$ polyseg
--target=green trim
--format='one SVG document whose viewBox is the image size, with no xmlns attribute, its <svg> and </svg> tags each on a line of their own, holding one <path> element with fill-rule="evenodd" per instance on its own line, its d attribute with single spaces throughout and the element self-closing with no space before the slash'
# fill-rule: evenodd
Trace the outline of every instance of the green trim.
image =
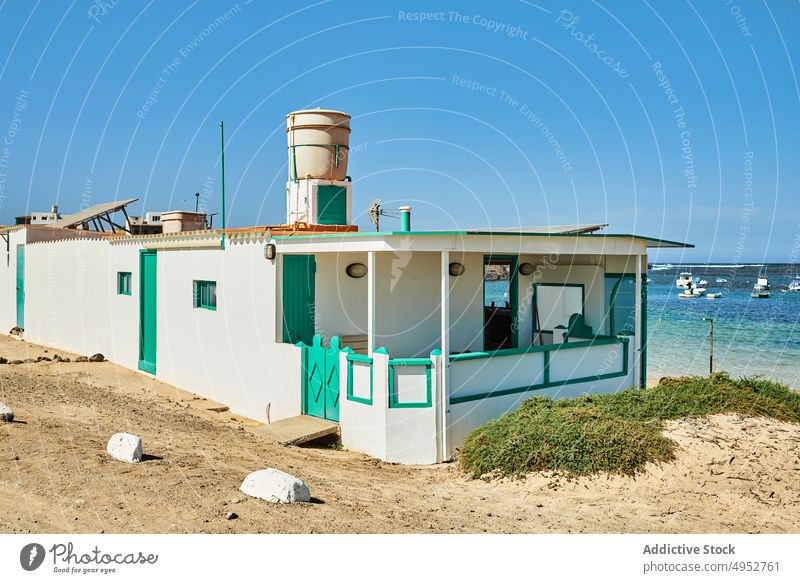
<svg viewBox="0 0 800 583">
<path fill-rule="evenodd" d="M 640 366 L 640 387 L 644 389 L 647 387 L 646 381 L 647 339 L 647 280 L 646 276 L 641 276 L 640 283 L 642 288 L 641 293 L 641 323 L 640 328 L 641 333 L 640 346 L 641 346 L 639 358 Z"/>
<path fill-rule="evenodd" d="M 381 237 L 396 236 L 400 237 L 415 236 L 493 236 L 504 237 L 508 236 L 523 237 L 541 237 L 545 238 L 562 237 L 587 237 L 592 239 L 615 238 L 637 239 L 661 244 L 665 247 L 694 248 L 693 244 L 649 237 L 632 234 L 602 234 L 568 233 L 508 232 L 486 231 L 413 231 L 409 232 L 397 231 L 385 231 L 383 232 L 357 232 L 284 235 L 272 237 L 276 240 L 309 239 L 355 237 Z"/>
<path fill-rule="evenodd" d="M 538 293 L 537 289 L 539 286 L 554 287 L 580 287 L 582 292 L 581 307 L 581 315 L 585 317 L 585 305 L 586 299 L 585 288 L 585 284 L 581 283 L 534 283 L 533 298 L 533 337 L 535 338 L 539 332 L 552 332 L 552 330 L 539 330 L 538 327 L 539 322 L 538 301 Z M 569 322 L 564 326 L 568 326 Z"/>
<path fill-rule="evenodd" d="M 389 387 L 389 409 L 404 408 L 428 408 L 432 407 L 432 362 L 430 358 L 400 358 L 398 359 L 389 359 L 388 363 Z M 408 366 L 424 366 L 426 371 L 426 401 L 422 402 L 398 402 L 396 391 L 395 374 L 395 367 L 406 367 Z"/>
<path fill-rule="evenodd" d="M 589 382 L 596 382 L 602 380 L 627 376 L 629 371 L 628 338 L 619 338 L 615 340 L 622 346 L 623 354 L 621 371 L 617 372 L 556 381 L 550 381 L 550 352 L 560 350 L 584 347 L 588 345 L 605 344 L 611 343 L 604 339 L 600 342 L 591 341 L 549 345 L 556 347 L 544 352 L 544 381 L 539 384 L 504 389 L 500 389 L 472 395 L 450 397 L 449 401 L 452 405 L 495 397 L 535 391 L 556 387 Z M 466 355 L 451 355 L 451 361 L 453 356 L 461 357 Z M 539 352 L 533 350 L 529 352 Z"/>
<path fill-rule="evenodd" d="M 628 342 L 628 338 L 619 338 L 611 336 L 597 336 L 593 339 L 559 344 L 533 345 L 520 348 L 498 350 L 489 352 L 490 351 L 475 352 L 449 355 L 450 362 L 462 360 L 470 360 L 508 356 L 524 354 L 535 352 L 550 352 L 563 349 L 579 348 L 600 345 L 613 344 L 619 342 Z"/>
<path fill-rule="evenodd" d="M 373 405 L 373 359 L 369 357 L 352 353 L 347 353 L 347 400 L 367 405 Z M 353 372 L 354 362 L 365 363 L 369 364 L 369 376 L 370 380 L 369 387 L 369 398 L 360 397 L 353 395 Z"/>
<path fill-rule="evenodd" d="M 216 281 L 200 280 L 193 280 L 193 307 L 205 309 L 213 311 L 217 311 Z"/>
<path fill-rule="evenodd" d="M 132 287 L 132 276 L 131 272 L 117 272 L 117 295 L 126 295 L 130 296 Z"/>
</svg>

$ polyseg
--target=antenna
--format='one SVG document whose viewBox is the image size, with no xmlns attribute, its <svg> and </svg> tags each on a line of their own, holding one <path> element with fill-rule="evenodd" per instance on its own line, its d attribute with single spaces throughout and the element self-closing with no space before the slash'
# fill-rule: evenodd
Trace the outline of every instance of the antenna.
<svg viewBox="0 0 800 583">
<path fill-rule="evenodd" d="M 392 209 L 382 208 L 382 203 L 381 199 L 374 199 L 370 204 L 368 210 L 368 214 L 371 221 L 376 227 L 376 232 L 380 232 L 380 217 L 383 216 L 391 218 L 399 218 L 400 213 L 400 209 Z"/>
</svg>

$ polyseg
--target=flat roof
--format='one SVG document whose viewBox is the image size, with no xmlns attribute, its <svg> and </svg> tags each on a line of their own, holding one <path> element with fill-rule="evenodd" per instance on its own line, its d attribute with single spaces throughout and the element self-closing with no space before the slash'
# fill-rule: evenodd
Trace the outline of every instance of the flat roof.
<svg viewBox="0 0 800 583">
<path fill-rule="evenodd" d="M 399 236 L 403 237 L 414 236 L 432 236 L 436 237 L 455 236 L 461 237 L 484 236 L 511 237 L 538 237 L 542 238 L 561 237 L 577 237 L 593 239 L 617 239 L 621 238 L 642 240 L 646 242 L 648 248 L 693 248 L 694 244 L 632 234 L 613 234 L 607 233 L 599 234 L 588 232 L 570 232 L 564 231 L 550 232 L 546 231 L 542 232 L 516 231 L 496 229 L 490 230 L 418 231 L 360 232 L 346 233 L 303 233 L 273 236 L 274 239 L 286 241 L 294 239 L 338 239 L 359 237 L 363 238 L 374 237 L 382 238 Z"/>
</svg>

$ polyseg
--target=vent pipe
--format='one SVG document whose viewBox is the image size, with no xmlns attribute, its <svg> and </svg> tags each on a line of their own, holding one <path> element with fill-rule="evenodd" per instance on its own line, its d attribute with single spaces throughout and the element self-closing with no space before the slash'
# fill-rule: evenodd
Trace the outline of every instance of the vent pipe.
<svg viewBox="0 0 800 583">
<path fill-rule="evenodd" d="M 401 227 L 400 228 L 401 232 L 411 232 L 411 213 L 412 207 L 408 206 L 404 206 L 399 208 L 400 214 Z"/>
</svg>

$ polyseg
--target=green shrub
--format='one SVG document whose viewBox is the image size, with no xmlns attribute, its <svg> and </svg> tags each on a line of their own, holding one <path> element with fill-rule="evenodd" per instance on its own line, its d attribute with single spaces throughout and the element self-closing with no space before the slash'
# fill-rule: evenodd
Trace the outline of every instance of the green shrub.
<svg viewBox="0 0 800 583">
<path fill-rule="evenodd" d="M 662 434 L 664 420 L 727 413 L 772 417 L 783 421 L 800 422 L 800 394 L 774 382 L 749 378 L 734 380 L 719 372 L 708 378 L 690 377 L 662 379 L 658 386 L 645 390 L 631 390 L 605 395 L 589 395 L 571 399 L 555 400 L 544 397 L 534 397 L 525 401 L 520 408 L 473 431 L 464 442 L 459 460 L 463 469 L 475 478 L 491 475 L 518 477 L 534 471 L 553 471 L 571 475 L 588 475 L 602 472 L 632 475 L 642 470 L 647 462 L 663 462 L 673 459 L 675 443 Z"/>
</svg>

